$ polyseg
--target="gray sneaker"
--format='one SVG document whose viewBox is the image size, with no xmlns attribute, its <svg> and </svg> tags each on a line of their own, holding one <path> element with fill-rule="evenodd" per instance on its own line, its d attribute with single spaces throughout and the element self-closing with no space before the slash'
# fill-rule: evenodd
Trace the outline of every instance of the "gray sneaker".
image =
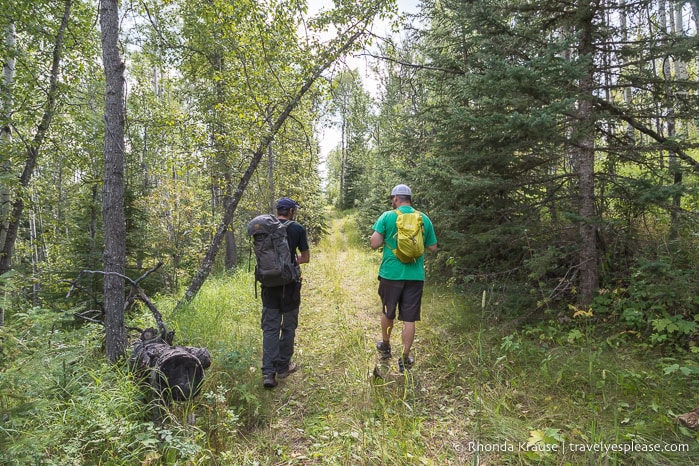
<svg viewBox="0 0 699 466">
<path fill-rule="evenodd" d="M 398 362 L 399 369 L 400 373 L 404 373 L 405 370 L 409 370 L 413 365 L 414 363 L 414 359 L 412 356 L 408 356 L 402 355 Z"/>
<path fill-rule="evenodd" d="M 277 377 L 281 379 L 288 377 L 291 374 L 297 371 L 298 370 L 298 366 L 295 362 L 291 362 L 287 368 L 286 371 L 280 372 L 277 373 Z"/>
<path fill-rule="evenodd" d="M 391 356 L 391 348 L 390 344 L 383 341 L 378 341 L 376 345 L 377 349 L 379 353 L 380 359 L 384 360 L 390 358 Z"/>
</svg>

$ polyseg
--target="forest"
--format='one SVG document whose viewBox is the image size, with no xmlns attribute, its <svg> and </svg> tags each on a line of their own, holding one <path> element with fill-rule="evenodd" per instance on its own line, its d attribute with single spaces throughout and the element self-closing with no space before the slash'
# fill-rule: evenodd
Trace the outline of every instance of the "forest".
<svg viewBox="0 0 699 466">
<path fill-rule="evenodd" d="M 695 464 L 699 459 L 698 425 L 680 416 L 699 406 L 699 296 L 699 128 L 699 1 L 674 0 L 334 0 L 330 2 L 298 0 L 0 0 L 0 367 L 0 464 Z M 415 377 L 382 385 L 366 381 L 379 325 L 375 284 L 378 257 L 368 249 L 372 223 L 389 205 L 390 188 L 401 182 L 412 187 L 414 205 L 434 223 L 440 250 L 426 257 L 426 315 Z M 271 394 L 261 389 L 259 302 L 251 271 L 255 263 L 245 225 L 256 215 L 269 212 L 282 195 L 300 202 L 299 218 L 312 240 L 312 262 L 304 267 L 305 334 L 299 336 L 301 373 Z M 160 420 L 152 418 L 142 384 L 127 364 L 140 333 L 151 326 L 186 347 L 207 348 L 212 359 L 196 398 L 159 407 Z M 676 449 L 552 453 L 552 445 L 665 445 Z"/>
</svg>

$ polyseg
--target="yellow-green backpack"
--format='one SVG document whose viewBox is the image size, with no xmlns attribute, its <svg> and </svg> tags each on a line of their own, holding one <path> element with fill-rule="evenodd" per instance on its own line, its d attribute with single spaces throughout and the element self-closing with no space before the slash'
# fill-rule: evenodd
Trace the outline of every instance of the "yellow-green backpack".
<svg viewBox="0 0 699 466">
<path fill-rule="evenodd" d="M 404 213 L 398 209 L 394 210 L 398 217 L 396 221 L 397 232 L 395 236 L 396 242 L 396 249 L 391 249 L 394 255 L 403 263 L 413 263 L 424 254 L 424 228 L 423 219 L 421 213 L 416 210 L 411 213 Z"/>
</svg>

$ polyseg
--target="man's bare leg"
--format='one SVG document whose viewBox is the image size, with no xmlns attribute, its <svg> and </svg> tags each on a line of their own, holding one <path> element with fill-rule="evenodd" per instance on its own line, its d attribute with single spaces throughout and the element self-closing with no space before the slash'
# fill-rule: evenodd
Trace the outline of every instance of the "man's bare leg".
<svg viewBox="0 0 699 466">
<path fill-rule="evenodd" d="M 393 328 L 394 320 L 389 319 L 385 314 L 382 314 L 381 319 L 382 337 L 383 343 L 390 344 L 390 338 L 391 332 Z"/>
<path fill-rule="evenodd" d="M 415 332 L 415 322 L 403 322 L 402 333 L 403 355 L 406 359 L 409 354 L 414 340 Z"/>
</svg>

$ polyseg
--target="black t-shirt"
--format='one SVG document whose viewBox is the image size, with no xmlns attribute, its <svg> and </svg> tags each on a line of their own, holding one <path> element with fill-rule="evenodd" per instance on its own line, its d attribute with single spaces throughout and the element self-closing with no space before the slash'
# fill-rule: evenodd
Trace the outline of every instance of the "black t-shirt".
<svg viewBox="0 0 699 466">
<path fill-rule="evenodd" d="M 296 251 L 303 252 L 309 249 L 307 238 L 307 234 L 305 228 L 295 221 L 280 219 L 280 221 L 286 225 L 288 243 L 291 256 L 290 261 L 294 264 L 296 261 Z"/>
</svg>

